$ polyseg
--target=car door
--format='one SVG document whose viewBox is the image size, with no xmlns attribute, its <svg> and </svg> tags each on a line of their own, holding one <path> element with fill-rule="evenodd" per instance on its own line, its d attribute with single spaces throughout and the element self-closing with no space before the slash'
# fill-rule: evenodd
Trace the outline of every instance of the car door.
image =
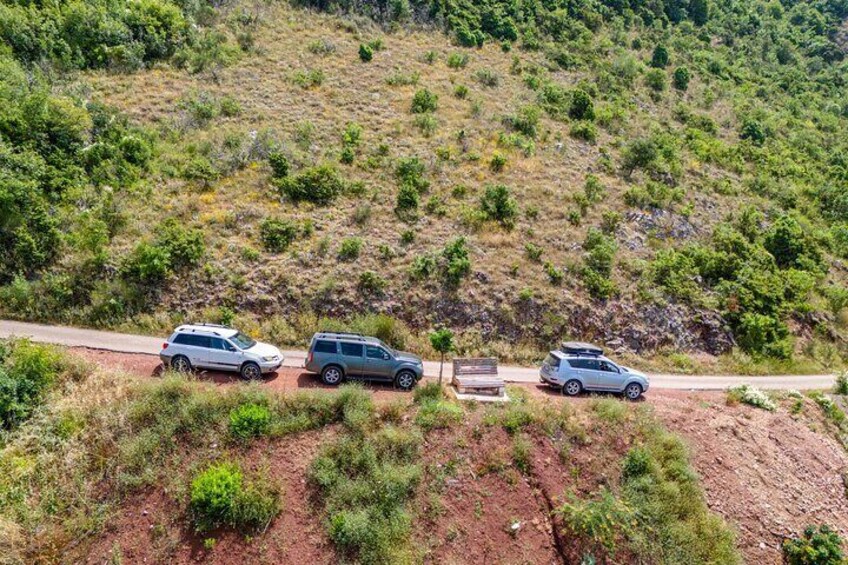
<svg viewBox="0 0 848 565">
<path fill-rule="evenodd" d="M 605 390 L 618 391 L 622 389 L 622 376 L 619 369 L 614 363 L 604 360 L 599 360 L 598 375 L 598 387 Z"/>
<path fill-rule="evenodd" d="M 241 364 L 240 360 L 241 354 L 234 346 L 224 339 L 215 337 L 210 338 L 210 349 L 209 353 L 210 361 L 214 368 L 225 370 L 238 370 Z"/>
<path fill-rule="evenodd" d="M 363 375 L 365 368 L 364 345 L 360 343 L 340 342 L 342 359 L 346 367 L 346 376 L 354 378 L 360 377 Z"/>
<path fill-rule="evenodd" d="M 369 377 L 389 380 L 394 377 L 395 362 L 391 354 L 382 347 L 373 345 L 366 345 L 366 358 L 367 364 L 366 369 L 366 373 Z"/>
<path fill-rule="evenodd" d="M 208 336 L 189 334 L 184 334 L 183 343 L 185 351 L 193 367 L 206 368 L 211 368 L 210 353 L 210 340 Z"/>
<path fill-rule="evenodd" d="M 581 358 L 579 359 L 567 359 L 568 362 L 573 371 L 580 375 L 583 381 L 584 388 L 591 389 L 597 388 L 598 379 L 597 372 L 598 365 L 596 360 Z"/>
</svg>

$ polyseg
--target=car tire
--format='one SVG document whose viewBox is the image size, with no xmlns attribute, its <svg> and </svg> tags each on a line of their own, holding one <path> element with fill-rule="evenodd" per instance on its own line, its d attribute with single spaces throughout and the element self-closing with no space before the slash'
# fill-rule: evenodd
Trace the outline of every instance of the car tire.
<svg viewBox="0 0 848 565">
<path fill-rule="evenodd" d="M 321 377 L 323 383 L 332 386 L 338 386 L 344 378 L 344 372 L 342 368 L 336 365 L 329 365 L 322 370 Z"/>
<path fill-rule="evenodd" d="M 412 371 L 404 370 L 398 373 L 395 379 L 395 385 L 399 388 L 404 390 L 408 390 L 412 389 L 415 385 L 417 380 L 415 375 Z"/>
<path fill-rule="evenodd" d="M 262 375 L 261 369 L 257 363 L 251 362 L 246 362 L 241 366 L 240 370 L 240 374 L 243 379 L 248 381 L 257 380 L 261 379 Z"/>
<path fill-rule="evenodd" d="M 171 359 L 169 364 L 171 369 L 176 372 L 181 373 L 188 373 L 192 371 L 192 367 L 191 363 L 187 357 L 183 355 L 177 355 L 172 358 Z"/>
<path fill-rule="evenodd" d="M 571 379 L 564 384 L 562 388 L 562 394 L 569 396 L 575 396 L 579 395 L 583 391 L 583 387 L 579 380 L 575 379 Z"/>
<path fill-rule="evenodd" d="M 624 394 L 627 399 L 631 401 L 636 401 L 642 396 L 643 390 L 642 386 L 638 383 L 631 383 L 627 385 L 624 391 Z"/>
</svg>

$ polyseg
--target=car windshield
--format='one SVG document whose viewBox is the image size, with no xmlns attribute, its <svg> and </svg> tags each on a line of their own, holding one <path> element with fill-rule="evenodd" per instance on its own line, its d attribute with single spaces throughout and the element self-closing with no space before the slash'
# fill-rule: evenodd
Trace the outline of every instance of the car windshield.
<svg viewBox="0 0 848 565">
<path fill-rule="evenodd" d="M 253 347 L 256 343 L 256 341 L 240 332 L 229 338 L 231 341 L 241 349 L 245 350 Z"/>
<path fill-rule="evenodd" d="M 386 344 L 386 343 L 381 340 L 377 339 L 377 341 L 381 347 L 382 347 L 388 351 L 388 352 L 394 356 L 397 356 L 397 351 L 392 348 Z"/>
</svg>

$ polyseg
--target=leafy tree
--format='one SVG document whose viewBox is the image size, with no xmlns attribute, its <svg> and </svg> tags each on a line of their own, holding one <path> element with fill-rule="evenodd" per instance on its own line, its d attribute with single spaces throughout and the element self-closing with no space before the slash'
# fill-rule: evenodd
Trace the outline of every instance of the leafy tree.
<svg viewBox="0 0 848 565">
<path fill-rule="evenodd" d="M 740 132 L 740 139 L 750 140 L 754 145 L 763 145 L 767 137 L 766 131 L 763 125 L 760 121 L 749 118 L 744 120 Z"/>
<path fill-rule="evenodd" d="M 670 59 L 668 49 L 662 44 L 658 44 L 654 49 L 651 60 L 650 64 L 653 68 L 662 69 L 667 67 Z"/>
<path fill-rule="evenodd" d="M 590 95 L 585 91 L 581 89 L 578 89 L 573 92 L 571 103 L 568 114 L 571 119 L 578 120 L 594 120 L 595 116 L 594 104 Z"/>
<path fill-rule="evenodd" d="M 691 76 L 689 71 L 687 67 L 682 66 L 676 68 L 673 74 L 673 83 L 675 88 L 682 91 L 686 91 L 688 87 Z"/>
<path fill-rule="evenodd" d="M 654 164 L 659 158 L 659 149 L 655 141 L 650 138 L 640 138 L 633 141 L 624 148 L 623 153 L 623 167 L 628 179 L 637 168 L 647 168 Z"/>
<path fill-rule="evenodd" d="M 690 0 L 688 9 L 689 15 L 693 22 L 698 26 L 702 26 L 706 24 L 709 19 L 710 9 L 708 0 Z"/>
<path fill-rule="evenodd" d="M 430 343 L 434 350 L 440 354 L 440 361 L 439 384 L 442 385 L 443 367 L 445 355 L 453 351 L 454 347 L 454 341 L 453 343 L 454 334 L 449 328 L 442 328 L 429 333 L 429 339 Z"/>
</svg>

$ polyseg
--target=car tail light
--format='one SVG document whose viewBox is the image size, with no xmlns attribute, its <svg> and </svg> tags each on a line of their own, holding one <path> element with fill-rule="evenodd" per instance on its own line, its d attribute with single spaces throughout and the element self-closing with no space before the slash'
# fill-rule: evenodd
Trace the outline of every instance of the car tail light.
<svg viewBox="0 0 848 565">
<path fill-rule="evenodd" d="M 313 360 L 313 358 L 314 352 L 310 351 L 307 359 L 307 363 L 311 363 Z"/>
<path fill-rule="evenodd" d="M 169 344 L 168 342 L 164 342 L 162 347 L 164 348 L 162 349 L 167 349 L 167 348 Z"/>
</svg>

